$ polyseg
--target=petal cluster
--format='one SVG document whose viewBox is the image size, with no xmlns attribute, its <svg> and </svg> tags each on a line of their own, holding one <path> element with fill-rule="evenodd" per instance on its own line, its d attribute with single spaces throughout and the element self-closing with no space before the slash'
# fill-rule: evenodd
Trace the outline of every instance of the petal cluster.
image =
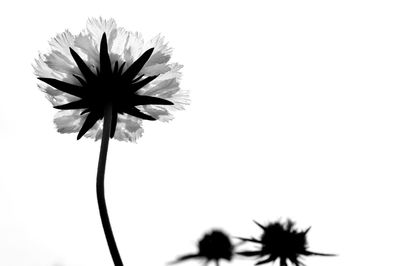
<svg viewBox="0 0 400 266">
<path fill-rule="evenodd" d="M 184 109 L 184 105 L 189 103 L 187 92 L 180 89 L 179 85 L 181 65 L 169 62 L 172 51 L 164 41 L 163 37 L 157 36 L 146 43 L 140 34 L 129 32 L 122 28 L 117 26 L 113 19 L 107 20 L 100 19 L 88 19 L 87 28 L 77 35 L 73 35 L 68 31 L 59 34 L 50 41 L 50 52 L 39 55 L 34 65 L 35 73 L 40 79 L 39 87 L 46 95 L 55 108 L 61 109 L 56 115 L 54 122 L 60 133 L 69 133 L 78 132 L 78 138 L 83 136 L 97 139 L 101 138 L 102 130 L 102 106 L 111 102 L 114 106 L 112 135 L 116 140 L 134 141 L 143 134 L 142 120 L 153 120 L 168 121 L 173 118 L 171 111 Z"/>
</svg>

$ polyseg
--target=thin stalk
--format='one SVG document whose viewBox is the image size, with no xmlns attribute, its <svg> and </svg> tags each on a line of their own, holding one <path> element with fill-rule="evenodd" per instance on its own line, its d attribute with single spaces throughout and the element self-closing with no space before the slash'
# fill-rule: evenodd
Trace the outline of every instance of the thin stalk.
<svg viewBox="0 0 400 266">
<path fill-rule="evenodd" d="M 107 210 L 105 198 L 104 187 L 104 180 L 109 139 L 111 129 L 112 111 L 112 105 L 108 105 L 105 109 L 104 117 L 103 130 L 100 151 L 98 166 L 96 186 L 97 198 L 101 220 L 104 231 L 110 252 L 115 266 L 123 266 L 123 264 L 116 244 L 112 230 Z"/>
</svg>

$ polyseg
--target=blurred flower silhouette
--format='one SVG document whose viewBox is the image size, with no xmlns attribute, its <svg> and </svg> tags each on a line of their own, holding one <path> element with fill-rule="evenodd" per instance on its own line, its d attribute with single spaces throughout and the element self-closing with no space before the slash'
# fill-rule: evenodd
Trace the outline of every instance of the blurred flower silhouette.
<svg viewBox="0 0 400 266">
<path fill-rule="evenodd" d="M 190 259 L 199 259 L 204 260 L 206 265 L 211 261 L 215 262 L 216 266 L 219 266 L 219 261 L 222 259 L 229 261 L 232 259 L 233 253 L 234 248 L 229 238 L 226 234 L 222 232 L 217 230 L 213 230 L 205 235 L 198 243 L 198 253 L 185 255 L 180 257 L 172 263 L 176 263 L 184 261 Z"/>
<path fill-rule="evenodd" d="M 88 19 L 87 28 L 78 35 L 72 35 L 68 30 L 58 35 L 50 41 L 51 51 L 46 54 L 40 54 L 34 66 L 35 73 L 41 81 L 39 87 L 46 95 L 55 108 L 61 110 L 57 113 L 54 121 L 59 132 L 64 133 L 78 132 L 77 139 L 83 136 L 101 139 L 103 126 L 100 121 L 104 116 L 104 111 L 107 105 L 112 105 L 111 133 L 110 137 L 118 140 L 129 141 L 134 141 L 143 134 L 142 120 L 153 120 L 168 121 L 173 118 L 170 111 L 180 109 L 189 102 L 187 92 L 181 90 L 179 86 L 180 70 L 182 66 L 176 63 L 168 63 L 171 56 L 172 49 L 165 44 L 163 37 L 157 36 L 145 44 L 141 34 L 129 32 L 122 28 L 117 26 L 113 19 L 107 20 L 99 19 Z"/>
<path fill-rule="evenodd" d="M 320 256 L 334 256 L 336 255 L 312 252 L 308 250 L 308 246 L 306 236 L 310 228 L 304 231 L 297 231 L 294 227 L 294 222 L 287 220 L 286 223 L 275 222 L 264 226 L 256 222 L 255 222 L 263 231 L 263 233 L 259 239 L 253 238 L 243 238 L 239 237 L 239 239 L 245 242 L 250 242 L 262 245 L 258 250 L 237 252 L 237 254 L 249 257 L 255 257 L 261 258 L 267 256 L 267 258 L 258 261 L 255 265 L 259 265 L 276 261 L 274 260 L 280 259 L 280 266 L 287 266 L 287 259 L 296 266 L 305 265 L 299 260 L 301 256 L 319 255 Z"/>
<path fill-rule="evenodd" d="M 107 210 L 104 193 L 104 179 L 109 139 L 113 138 L 124 141 L 134 141 L 142 135 L 142 120 L 153 120 L 168 121 L 174 118 L 169 111 L 182 109 L 189 102 L 187 93 L 181 90 L 179 86 L 180 70 L 182 66 L 176 63 L 167 63 L 170 59 L 172 50 L 164 43 L 164 39 L 158 36 L 146 43 L 139 33 L 131 33 L 122 28 L 117 26 L 113 19 L 106 20 L 100 19 L 88 19 L 86 30 L 77 35 L 73 35 L 68 31 L 61 33 L 50 41 L 51 51 L 46 54 L 40 54 L 34 66 L 35 73 L 40 81 L 39 86 L 56 109 L 60 109 L 54 120 L 59 132 L 64 133 L 78 132 L 77 136 L 78 140 L 83 136 L 102 139 L 101 143 L 96 183 L 97 199 L 103 228 L 112 258 L 116 266 L 123 265 L 112 230 Z"/>
</svg>

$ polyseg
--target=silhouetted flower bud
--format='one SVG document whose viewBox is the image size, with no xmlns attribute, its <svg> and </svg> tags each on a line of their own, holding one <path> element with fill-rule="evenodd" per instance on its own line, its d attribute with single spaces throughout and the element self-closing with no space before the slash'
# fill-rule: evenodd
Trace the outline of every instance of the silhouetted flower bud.
<svg viewBox="0 0 400 266">
<path fill-rule="evenodd" d="M 185 255 L 180 257 L 172 263 L 176 263 L 184 261 L 190 259 L 199 259 L 204 260 L 207 265 L 210 261 L 214 261 L 217 266 L 219 265 L 219 261 L 222 259 L 229 261 L 231 261 L 233 254 L 233 249 L 234 249 L 229 237 L 224 233 L 217 230 L 213 230 L 205 235 L 198 243 L 198 253 Z"/>
<path fill-rule="evenodd" d="M 309 251 L 306 236 L 310 228 L 304 231 L 299 231 L 294 228 L 294 222 L 288 219 L 285 223 L 277 222 L 270 223 L 264 226 L 256 222 L 255 223 L 264 231 L 259 239 L 255 238 L 243 238 L 239 237 L 242 241 L 254 243 L 259 245 L 258 250 L 252 250 L 237 252 L 236 254 L 249 257 L 255 257 L 260 258 L 265 257 L 267 258 L 259 260 L 256 264 L 257 265 L 273 262 L 278 259 L 280 260 L 280 266 L 287 266 L 287 260 L 297 266 L 304 265 L 300 260 L 301 256 L 319 255 L 320 256 L 334 256 L 336 255 L 319 253 Z"/>
</svg>

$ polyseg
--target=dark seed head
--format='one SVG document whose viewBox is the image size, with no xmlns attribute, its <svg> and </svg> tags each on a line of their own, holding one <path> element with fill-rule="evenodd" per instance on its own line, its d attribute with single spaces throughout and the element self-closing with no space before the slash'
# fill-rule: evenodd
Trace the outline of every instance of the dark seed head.
<svg viewBox="0 0 400 266">
<path fill-rule="evenodd" d="M 185 261 L 189 259 L 201 259 L 206 261 L 206 263 L 213 261 L 218 265 L 220 260 L 223 259 L 229 261 L 232 259 L 233 253 L 233 245 L 232 245 L 229 237 L 224 233 L 218 230 L 213 230 L 205 235 L 198 243 L 198 252 L 194 254 L 190 254 L 179 257 L 174 263 Z"/>
<path fill-rule="evenodd" d="M 203 256 L 209 260 L 217 260 L 224 259 L 229 261 L 232 259 L 233 251 L 233 247 L 229 238 L 227 235 L 220 231 L 214 230 L 207 234 L 199 241 L 198 246 L 199 250 L 199 254 Z"/>
<path fill-rule="evenodd" d="M 255 243 L 261 245 L 259 249 L 237 252 L 236 254 L 244 256 L 262 258 L 255 264 L 258 265 L 265 264 L 280 259 L 280 266 L 287 266 L 287 259 L 296 266 L 303 265 L 300 261 L 301 256 L 319 255 L 320 256 L 335 256 L 331 254 L 317 253 L 309 251 L 306 236 L 309 230 L 309 227 L 307 230 L 301 231 L 294 228 L 294 222 L 288 219 L 285 223 L 277 222 L 270 223 L 264 226 L 256 222 L 256 223 L 263 231 L 263 232 L 259 239 L 253 238 L 239 238 L 241 241 Z"/>
</svg>

